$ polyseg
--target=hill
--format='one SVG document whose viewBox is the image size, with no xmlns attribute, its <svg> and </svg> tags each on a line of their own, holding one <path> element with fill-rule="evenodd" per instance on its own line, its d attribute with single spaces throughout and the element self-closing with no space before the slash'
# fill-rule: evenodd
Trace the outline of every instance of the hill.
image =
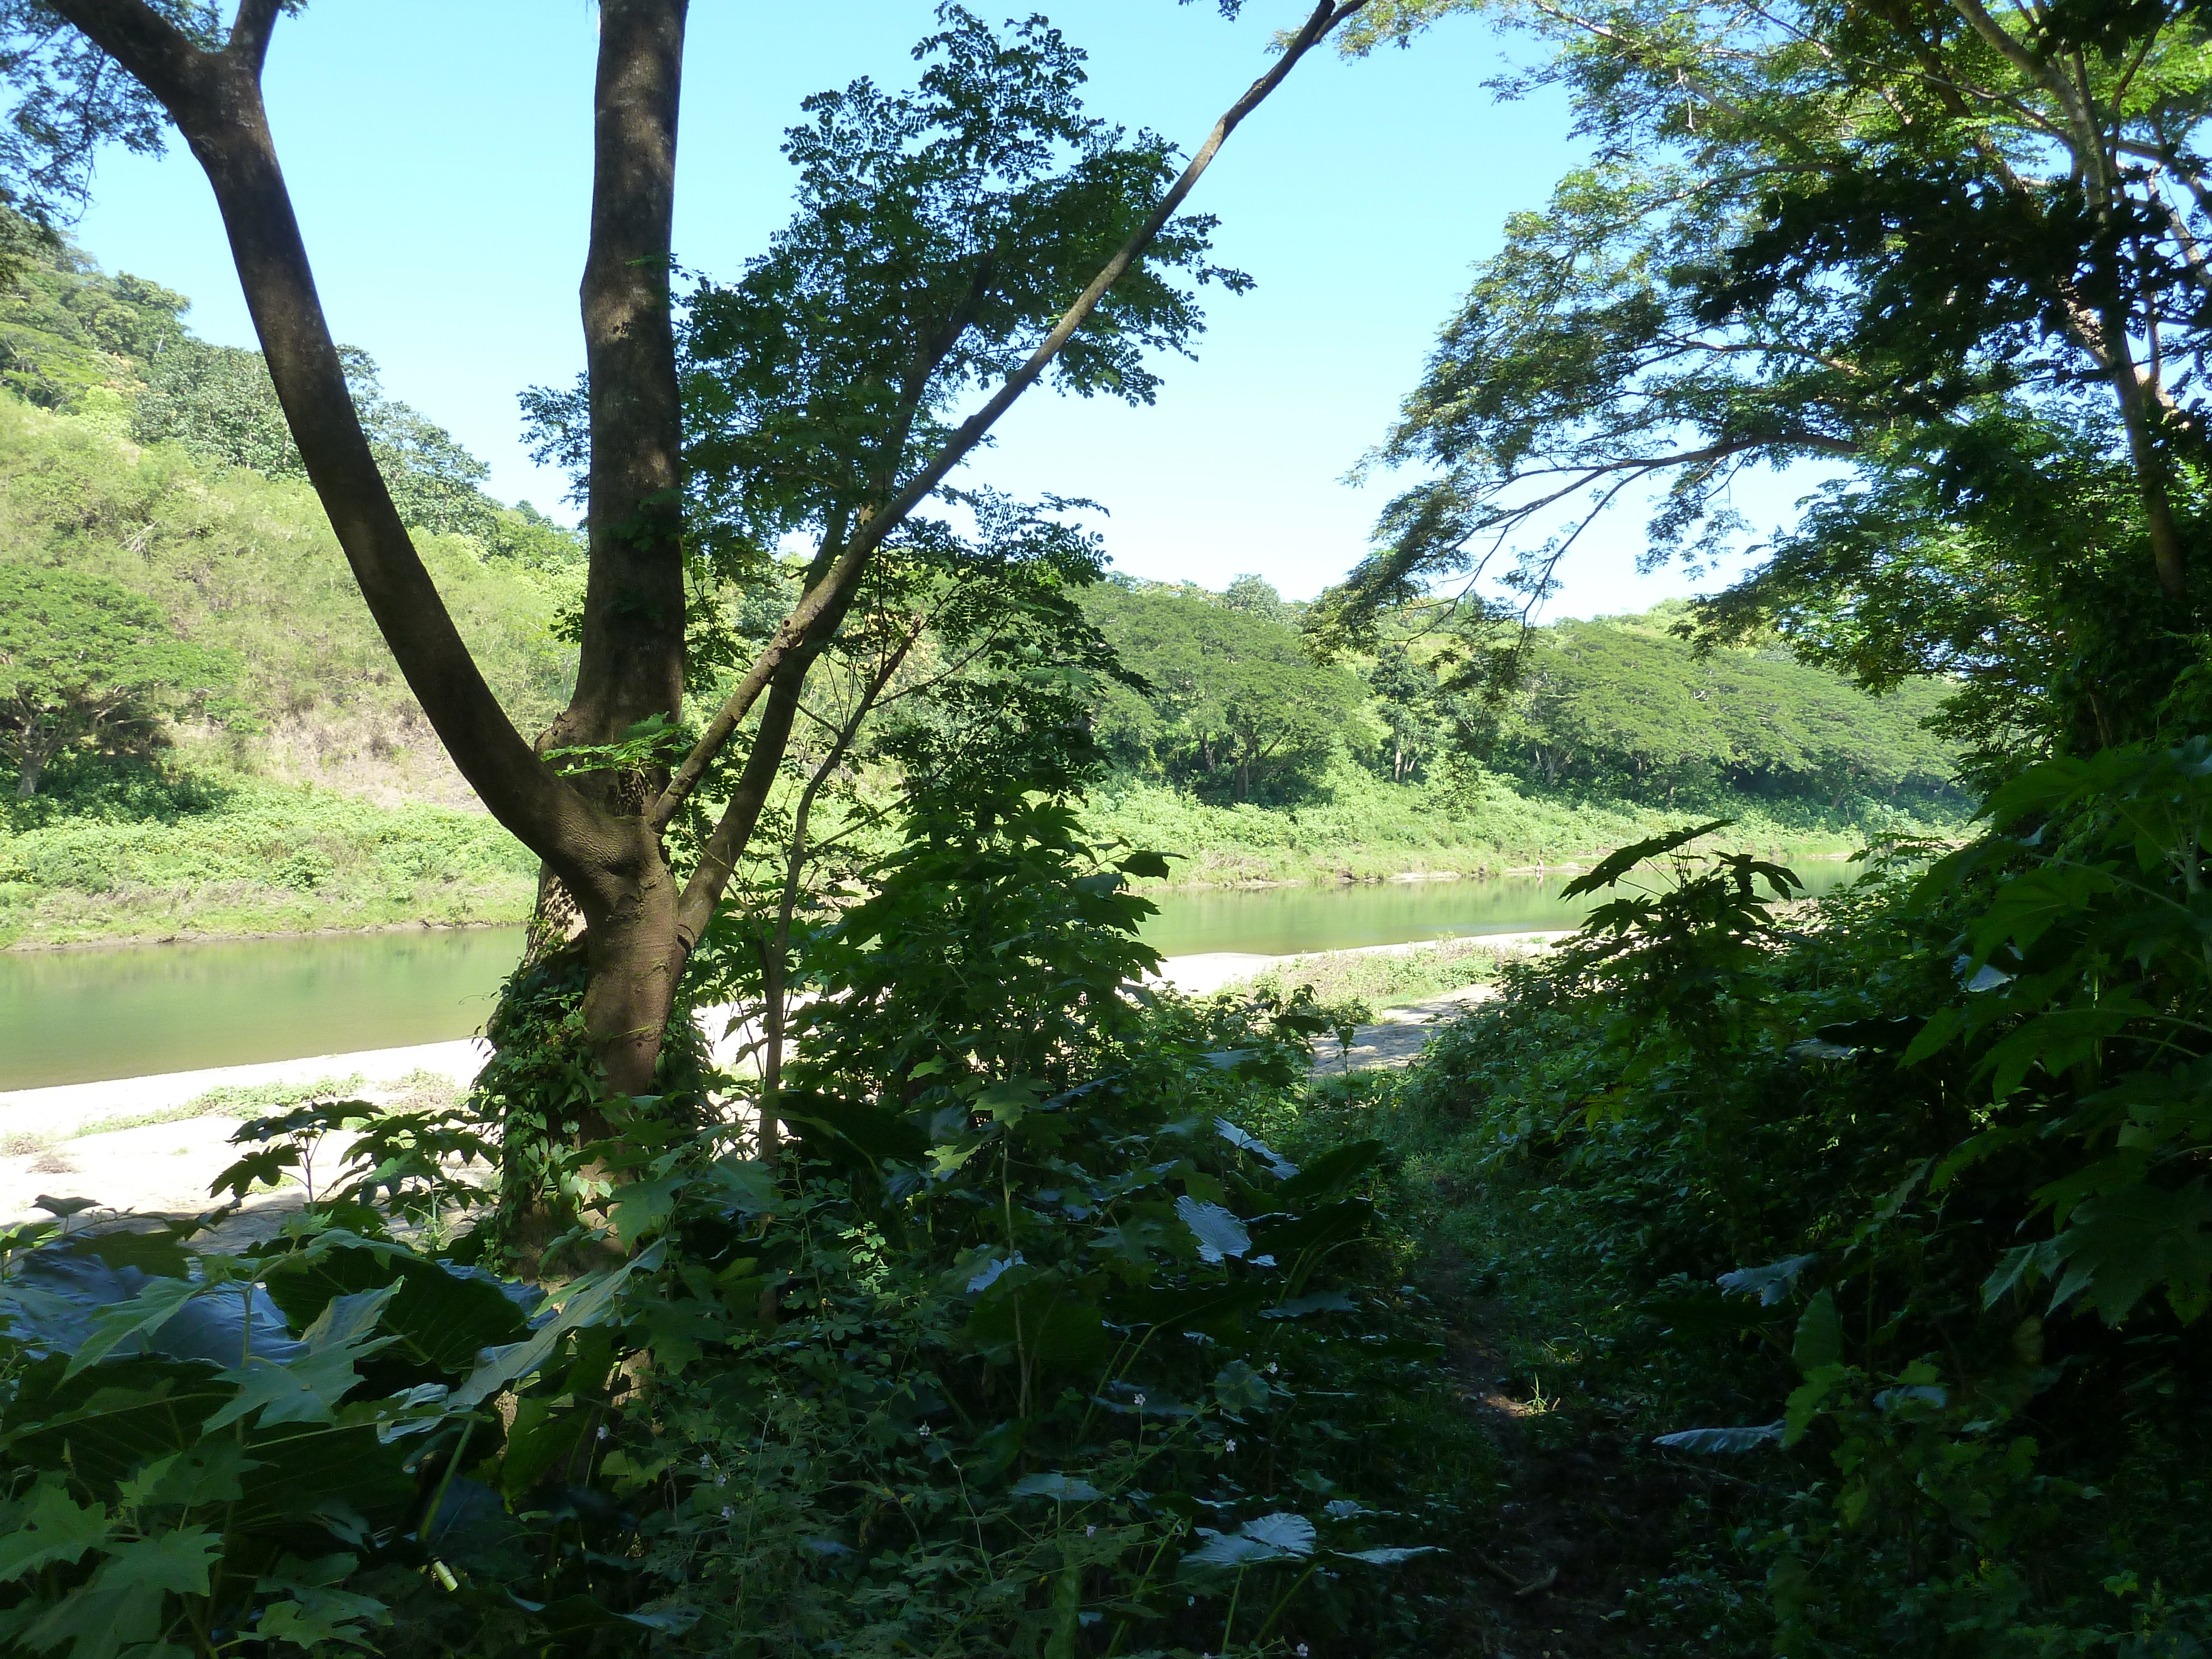
<svg viewBox="0 0 2212 1659">
<path fill-rule="evenodd" d="M 110 276 L 74 248 L 33 249 L 0 309 L 0 563 L 82 574 L 155 601 L 175 636 L 235 666 L 222 698 L 143 723 L 151 742 L 87 734 L 47 766 L 32 797 L 0 805 L 0 946 L 96 939 L 521 918 L 532 893 L 532 862 L 476 805 L 389 661 L 293 452 L 258 355 L 194 339 L 182 295 L 133 276 Z M 1299 629 L 1303 610 L 1253 576 L 1219 593 L 1115 579 L 1091 591 L 1091 615 L 1150 688 L 1102 690 L 1094 729 L 1110 772 L 1085 809 L 1098 834 L 1185 855 L 1177 880 L 1213 883 L 1475 872 L 1571 860 L 1696 812 L 1738 817 L 1744 838 L 1778 850 L 1839 851 L 1870 834 L 1954 823 L 1966 803 L 1948 782 L 1951 752 L 1922 726 L 1942 690 L 1917 684 L 1881 702 L 1776 653 L 1695 653 L 1668 632 L 1668 615 L 1558 624 L 1536 636 L 1522 690 L 1495 705 L 1451 690 L 1433 648 L 1410 636 L 1336 663 L 1316 662 Z M 561 619 L 581 595 L 580 540 L 527 506 L 495 503 L 477 487 L 485 469 L 430 420 L 382 394 L 368 358 L 353 354 L 356 392 L 383 463 L 455 618 L 518 724 L 539 730 L 567 698 L 574 659 Z"/>
</svg>

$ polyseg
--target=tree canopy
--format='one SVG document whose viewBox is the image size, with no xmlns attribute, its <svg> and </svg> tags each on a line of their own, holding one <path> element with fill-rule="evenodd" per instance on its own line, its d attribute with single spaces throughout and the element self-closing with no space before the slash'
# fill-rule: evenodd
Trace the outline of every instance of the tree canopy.
<svg viewBox="0 0 2212 1659">
<path fill-rule="evenodd" d="M 88 744 L 111 748 L 150 742 L 161 715 L 191 708 L 210 713 L 225 708 L 236 662 L 222 652 L 177 639 L 161 605 L 112 581 L 80 571 L 0 562 L 0 752 L 17 768 L 17 795 L 34 795 L 43 770 L 65 749 Z"/>
<path fill-rule="evenodd" d="M 1115 581 L 1093 589 L 1087 601 L 1091 613 L 1125 665 L 1145 681 L 1144 691 L 1121 685 L 1106 690 L 1097 719 L 1101 743 L 1126 767 L 1164 775 L 1237 801 L 1274 802 L 1296 799 L 1312 787 L 1343 745 L 1366 747 L 1364 688 L 1348 670 L 1317 664 L 1296 631 L 1267 616 L 1219 598 Z"/>
<path fill-rule="evenodd" d="M 1563 88 L 1595 155 L 1561 182 L 1547 210 L 1512 218 L 1376 459 L 1424 473 L 1393 502 L 1332 614 L 1355 635 L 1377 607 L 1502 577 L 1507 608 L 1533 608 L 1594 514 L 1656 488 L 1646 560 L 1705 562 L 1743 540 L 1729 488 L 1751 468 L 1818 465 L 1831 476 L 1820 507 L 1778 541 L 1747 584 L 1706 614 L 1717 638 L 1780 623 L 1814 655 L 1881 686 L 1934 666 L 1973 678 L 1996 658 L 2075 663 L 2044 683 L 2045 714 L 2014 704 L 2013 730 L 1978 729 L 1984 752 L 2126 726 L 2057 690 L 2140 672 L 2147 651 L 2169 680 L 2182 663 L 2167 641 L 2195 626 L 2201 602 L 2189 574 L 2207 453 L 2202 357 L 2212 313 L 2201 245 L 2212 228 L 2201 127 L 2212 106 L 2202 13 L 2187 5 L 1985 9 L 1979 0 L 1859 9 L 1800 5 L 1740 15 L 1632 3 L 1601 9 L 1399 0 L 1368 9 L 1351 47 L 1406 39 L 1450 11 L 1478 11 L 1536 34 L 1547 55 L 1503 88 Z M 2099 548 L 2095 602 L 2079 568 L 2061 577 L 2045 548 Z M 1872 623 L 1915 617 L 1901 635 Z"/>
</svg>

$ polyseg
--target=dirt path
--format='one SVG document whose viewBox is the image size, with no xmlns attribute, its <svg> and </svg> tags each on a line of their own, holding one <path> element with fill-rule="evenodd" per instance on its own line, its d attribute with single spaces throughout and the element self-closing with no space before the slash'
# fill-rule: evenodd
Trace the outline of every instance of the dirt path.
<svg viewBox="0 0 2212 1659">
<path fill-rule="evenodd" d="M 1346 1070 L 1405 1067 L 1420 1054 L 1439 1026 L 1471 1006 L 1497 994 L 1494 986 L 1468 986 L 1431 998 L 1383 1011 L 1374 1024 L 1357 1028 L 1349 1054 L 1340 1048 L 1334 1038 L 1325 1036 L 1317 1042 L 1312 1071 L 1315 1075 L 1334 1074 Z"/>
</svg>

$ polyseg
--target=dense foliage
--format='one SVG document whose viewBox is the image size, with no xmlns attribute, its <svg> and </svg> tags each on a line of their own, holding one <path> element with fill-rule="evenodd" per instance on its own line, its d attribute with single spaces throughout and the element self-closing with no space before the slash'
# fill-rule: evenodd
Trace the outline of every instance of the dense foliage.
<svg viewBox="0 0 2212 1659">
<path fill-rule="evenodd" d="M 515 1097 L 543 1108 L 556 1075 L 606 1127 L 538 1188 L 573 1224 L 534 1248 L 589 1269 L 547 1298 L 456 1260 L 491 1253 L 452 1160 L 513 1153 L 515 1123 L 430 1111 L 379 1116 L 349 1103 L 299 1108 L 246 1127 L 225 1192 L 316 1161 L 311 1208 L 269 1243 L 226 1253 L 183 1231 L 16 1230 L 0 1287 L 0 1429 L 17 1474 L 0 1502 L 0 1628 L 23 1650 L 98 1659 L 143 1643 L 191 1655 L 364 1645 L 380 1651 L 1230 1651 L 1357 1638 L 1367 1652 L 1408 1645 L 1450 1583 L 1422 1576 L 1485 1455 L 1435 1401 L 1427 1330 L 1394 1280 L 1370 1193 L 1381 1147 L 1306 1136 L 1270 1146 L 1245 1127 L 1282 1117 L 1325 1012 L 1304 1001 L 1194 1006 L 1139 989 L 1137 855 L 1103 864 L 1061 807 L 1002 801 L 994 814 L 915 817 L 908 849 L 811 954 L 808 1062 L 775 1109 L 791 1140 L 769 1162 L 753 1124 L 670 1045 L 663 1075 L 688 1094 L 689 1130 L 605 1095 L 558 991 L 510 998 L 505 1018 L 544 1011 L 533 1036 L 507 1032 L 501 1076 L 541 1071 Z M 367 1125 L 342 1158 L 314 1153 L 331 1130 Z"/>
<path fill-rule="evenodd" d="M 1928 672 L 1960 678 L 1949 722 L 1992 780 L 2025 753 L 2070 754 L 2152 737 L 2165 691 L 2196 659 L 2204 586 L 2189 574 L 2202 527 L 2205 392 L 2191 363 L 2205 325 L 2204 23 L 2191 5 L 1984 8 L 1978 0 L 1852 9 L 1806 4 L 1746 14 L 1636 4 L 1588 8 L 1455 0 L 1389 0 L 1364 11 L 1354 46 L 1407 40 L 1449 13 L 1480 11 L 1529 33 L 1533 55 L 1502 87 L 1564 91 L 1594 155 L 1560 182 L 1546 210 L 1511 218 L 1376 459 L 1419 469 L 1328 615 L 1353 637 L 1400 602 L 1457 605 L 1470 628 L 1534 605 L 1592 517 L 1653 490 L 1645 562 L 1753 553 L 1752 574 L 1701 609 L 1708 641 L 1783 638 L 1804 656 L 1881 689 Z M 1813 491 L 1810 509 L 1761 546 L 1731 500 L 1732 482 L 1765 467 Z"/>
<path fill-rule="evenodd" d="M 1727 796 L 1880 816 L 1876 802 L 1941 820 L 1965 805 L 1951 784 L 1958 750 L 1927 728 L 1944 714 L 1942 684 L 1905 680 L 1872 699 L 1836 674 L 1800 663 L 1778 647 L 1698 651 L 1674 633 L 1690 609 L 1676 601 L 1644 616 L 1554 623 L 1524 638 L 1517 678 L 1502 695 L 1477 696 L 1466 687 L 1463 657 L 1447 643 L 1419 636 L 1413 617 L 1395 618 L 1371 648 L 1334 663 L 1317 662 L 1300 627 L 1308 608 L 1285 603 L 1259 578 L 1243 578 L 1226 593 L 1119 580 L 1099 586 L 1085 600 L 1102 633 L 1144 685 L 1108 687 L 1096 714 L 1098 741 L 1124 775 L 1181 782 L 1206 800 L 1305 803 L 1326 798 L 1332 776 L 1349 764 L 1401 784 L 1465 777 L 1469 762 L 1494 769 L 1533 797 L 1566 792 L 1654 804 Z"/>
<path fill-rule="evenodd" d="M 1404 1091 L 1401 1142 L 1483 1184 L 1490 1204 L 1540 1186 L 1545 1228 L 1507 1244 L 1490 1268 L 1534 1297 L 1546 1280 L 1586 1275 L 1583 1364 L 1552 1385 L 1659 1438 L 1629 1463 L 1715 1460 L 1674 1515 L 1675 1571 L 1630 1583 L 1624 1610 L 1655 1650 L 1796 1654 L 2191 1654 L 2212 1629 L 2201 1559 L 2212 1518 L 2202 1382 L 2211 1263 L 2203 1196 L 2199 1005 L 2207 990 L 2191 906 L 2204 854 L 2200 741 L 2032 770 L 1994 804 L 1990 834 L 1923 873 L 1878 872 L 1805 914 L 1787 912 L 1788 872 L 1742 857 L 1684 862 L 1656 881 L 1627 872 L 1680 837 L 1636 846 L 1586 880 L 1623 889 L 1556 963 L 1509 969 L 1510 996 L 1452 1031 Z"/>
<path fill-rule="evenodd" d="M 20 798 L 34 795 L 41 775 L 58 754 L 78 748 L 105 755 L 146 750 L 160 738 L 164 715 L 213 713 L 228 705 L 234 666 L 222 654 L 176 639 L 160 605 L 112 582 L 72 569 L 0 565 L 0 755 L 16 765 Z"/>
</svg>

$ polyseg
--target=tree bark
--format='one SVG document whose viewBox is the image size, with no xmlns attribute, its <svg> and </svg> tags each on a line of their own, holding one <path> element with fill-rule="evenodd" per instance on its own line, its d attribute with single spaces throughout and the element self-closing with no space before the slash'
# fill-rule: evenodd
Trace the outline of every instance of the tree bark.
<svg viewBox="0 0 2212 1659">
<path fill-rule="evenodd" d="M 681 411 L 670 295 L 676 154 L 687 0 L 603 0 L 594 105 L 594 175 L 589 247 L 580 295 L 589 388 L 588 574 L 577 689 L 561 725 L 563 743 L 609 744 L 653 714 L 673 719 L 682 711 L 685 601 L 682 550 Z M 623 801 L 622 810 L 635 813 L 643 803 Z"/>
</svg>

